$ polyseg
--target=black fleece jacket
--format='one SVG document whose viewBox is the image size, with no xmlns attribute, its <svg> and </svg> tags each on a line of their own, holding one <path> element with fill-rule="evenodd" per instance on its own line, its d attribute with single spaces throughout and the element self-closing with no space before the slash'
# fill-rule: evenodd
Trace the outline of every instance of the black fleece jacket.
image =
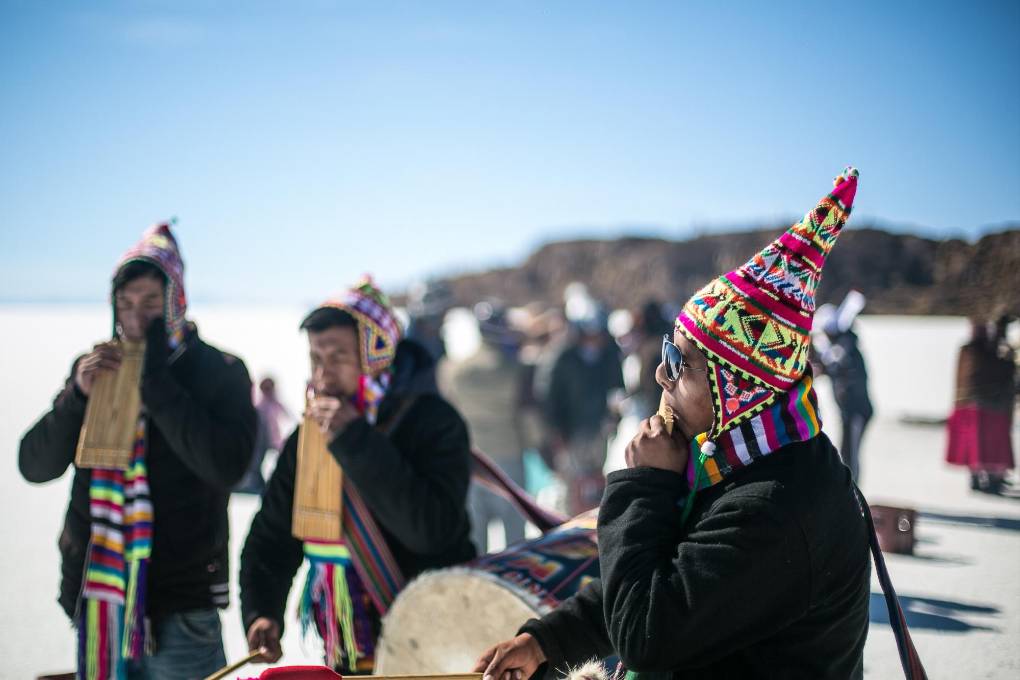
<svg viewBox="0 0 1020 680">
<path fill-rule="evenodd" d="M 824 433 L 809 441 L 786 446 L 697 495 L 686 529 L 679 524 L 688 487 L 684 476 L 645 467 L 611 473 L 600 510 L 598 531 L 601 579 L 542 619 L 529 621 L 521 630 L 534 634 L 550 662 L 542 669 L 548 674 L 591 658 L 618 654 L 627 669 L 686 678 L 861 678 L 869 617 L 870 561 L 866 522 L 848 471 Z"/>
<path fill-rule="evenodd" d="M 192 328 L 183 351 L 171 361 L 155 366 L 147 363 L 141 385 L 142 402 L 147 414 L 147 468 L 154 516 L 153 543 L 148 582 L 148 615 L 157 621 L 168 613 L 227 605 L 229 564 L 227 504 L 232 486 L 241 478 L 251 459 L 258 418 L 251 401 L 251 384 L 244 362 L 201 341 Z M 51 409 L 23 435 L 19 452 L 19 468 L 26 481 L 40 484 L 60 477 L 73 462 L 87 400 L 74 384 L 76 360 L 63 390 L 57 396 Z M 75 467 L 70 500 L 59 541 L 62 563 L 59 603 L 70 618 L 74 616 L 81 587 L 85 555 L 90 537 L 89 488 L 92 471 Z"/>
</svg>

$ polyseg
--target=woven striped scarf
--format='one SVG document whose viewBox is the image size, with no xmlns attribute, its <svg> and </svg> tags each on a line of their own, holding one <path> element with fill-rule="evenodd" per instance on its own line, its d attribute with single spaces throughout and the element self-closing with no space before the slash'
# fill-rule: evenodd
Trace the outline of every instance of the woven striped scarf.
<svg viewBox="0 0 1020 680">
<path fill-rule="evenodd" d="M 148 565 L 152 547 L 153 511 L 150 498 L 145 459 L 146 421 L 142 415 L 138 420 L 132 458 L 127 470 L 109 469 L 92 469 L 89 492 L 91 523 L 91 539 L 85 562 L 82 598 L 79 604 L 78 634 L 79 640 L 78 677 L 84 680 L 120 680 L 126 677 L 126 662 L 144 655 L 147 632 L 146 593 Z"/>
<path fill-rule="evenodd" d="M 91 527 L 90 541 L 85 560 L 82 591 L 77 614 L 78 642 L 78 678 L 82 680 L 120 680 L 126 677 L 126 661 L 140 659 L 152 645 L 147 616 L 147 600 L 148 570 L 152 547 L 154 513 L 150 495 L 146 462 L 147 440 L 147 418 L 143 409 L 137 420 L 132 456 L 127 469 L 92 469 L 89 490 Z M 185 350 L 187 331 L 185 323 L 174 323 L 168 339 L 172 361 Z"/>
<path fill-rule="evenodd" d="M 790 444 L 810 440 L 821 431 L 822 424 L 818 413 L 817 396 L 814 390 L 812 374 L 809 370 L 790 391 L 779 395 L 773 404 L 755 416 L 717 436 L 713 448 L 705 446 L 706 434 L 700 435 L 693 440 L 687 470 L 688 482 L 691 488 L 682 520 L 687 521 L 697 491 L 717 484 L 738 470 Z"/>
<path fill-rule="evenodd" d="M 375 636 L 372 609 L 383 617 L 406 582 L 379 528 L 355 486 L 345 475 L 342 490 L 342 519 L 341 542 L 305 541 L 303 548 L 310 567 L 300 603 L 299 616 L 304 633 L 314 624 L 324 643 L 326 665 L 336 668 L 345 660 L 350 671 L 371 671 L 374 667 Z M 389 384 L 389 373 L 384 373 L 377 382 L 363 375 L 355 405 L 371 424 L 375 424 L 379 405 Z M 406 403 L 390 421 L 384 431 L 390 432 L 411 403 Z"/>
</svg>

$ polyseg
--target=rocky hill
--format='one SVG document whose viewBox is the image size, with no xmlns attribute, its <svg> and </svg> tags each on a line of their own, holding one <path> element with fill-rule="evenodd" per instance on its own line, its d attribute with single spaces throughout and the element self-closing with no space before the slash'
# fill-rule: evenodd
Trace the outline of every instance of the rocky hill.
<svg viewBox="0 0 1020 680">
<path fill-rule="evenodd" d="M 651 297 L 680 304 L 712 277 L 740 265 L 786 227 L 709 235 L 683 241 L 643 238 L 624 238 L 613 240 L 580 240 L 550 243 L 538 249 L 519 266 L 445 278 L 457 304 L 470 304 L 484 297 L 494 296 L 514 305 L 538 300 L 552 305 L 561 301 L 564 287 L 574 280 L 586 283 L 593 294 L 613 307 L 637 307 Z M 1009 225 L 1006 230 L 986 235 L 973 244 L 956 239 L 942 241 L 858 226 L 843 233 L 829 260 L 819 292 L 819 302 L 839 301 L 851 287 L 859 290 L 869 298 L 868 314 L 982 315 L 987 316 L 1008 311 L 1020 314 L 1020 225 Z"/>
</svg>

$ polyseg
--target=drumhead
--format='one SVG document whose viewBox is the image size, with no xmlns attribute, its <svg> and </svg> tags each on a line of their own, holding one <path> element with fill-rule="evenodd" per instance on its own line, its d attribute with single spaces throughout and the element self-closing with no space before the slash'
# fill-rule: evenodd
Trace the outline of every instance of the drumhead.
<svg viewBox="0 0 1020 680">
<path fill-rule="evenodd" d="M 528 603 L 528 595 L 488 573 L 470 568 L 455 568 L 425 574 L 416 579 L 403 590 L 383 620 L 382 631 L 376 650 L 376 673 L 382 675 L 467 673 L 472 671 L 478 656 L 489 647 L 515 636 L 523 622 L 541 615 L 537 603 Z"/>
</svg>

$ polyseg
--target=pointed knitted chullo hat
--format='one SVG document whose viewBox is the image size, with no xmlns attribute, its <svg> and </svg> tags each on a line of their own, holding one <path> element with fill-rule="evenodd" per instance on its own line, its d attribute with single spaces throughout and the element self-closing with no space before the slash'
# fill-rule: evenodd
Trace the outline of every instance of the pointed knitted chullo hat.
<svg viewBox="0 0 1020 680">
<path fill-rule="evenodd" d="M 826 259 L 850 213 L 857 187 L 858 170 L 848 166 L 835 180 L 835 189 L 820 200 L 816 207 L 744 265 L 712 281 L 693 296 L 682 309 L 676 321 L 676 328 L 706 354 L 709 361 L 709 380 L 714 402 L 715 423 L 707 436 L 710 440 L 759 413 L 802 380 L 806 371 L 816 292 Z"/>
<path fill-rule="evenodd" d="M 123 268 L 131 262 L 146 262 L 154 266 L 162 272 L 166 278 L 165 287 L 165 320 L 168 334 L 173 345 L 175 338 L 179 339 L 184 330 L 186 323 L 187 300 L 184 284 L 184 265 L 176 239 L 171 230 L 171 223 L 157 223 L 147 229 L 139 241 L 125 252 L 116 266 L 113 276 L 114 280 Z"/>
</svg>

